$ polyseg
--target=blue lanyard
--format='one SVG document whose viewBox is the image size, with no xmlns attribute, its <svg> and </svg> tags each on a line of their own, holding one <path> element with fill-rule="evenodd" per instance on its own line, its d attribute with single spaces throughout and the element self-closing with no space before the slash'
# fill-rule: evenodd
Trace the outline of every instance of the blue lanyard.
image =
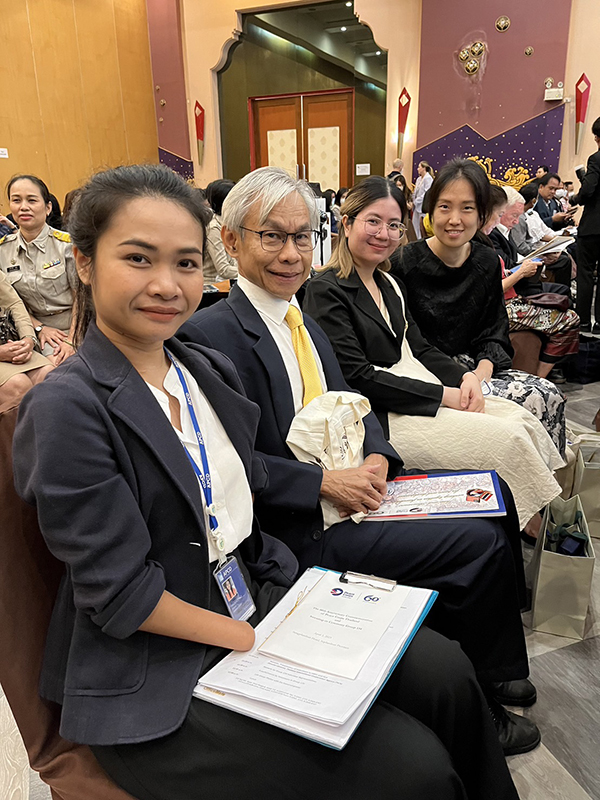
<svg viewBox="0 0 600 800">
<path fill-rule="evenodd" d="M 176 371 L 183 390 L 191 420 L 199 447 L 202 465 L 202 471 L 183 442 L 182 444 L 201 486 L 205 500 L 211 534 L 219 553 L 219 561 L 224 556 L 225 542 L 223 537 L 217 535 L 218 523 L 216 516 L 216 511 L 212 495 L 212 485 L 205 444 L 198 422 L 186 380 L 179 366 L 171 354 L 165 350 Z"/>
</svg>

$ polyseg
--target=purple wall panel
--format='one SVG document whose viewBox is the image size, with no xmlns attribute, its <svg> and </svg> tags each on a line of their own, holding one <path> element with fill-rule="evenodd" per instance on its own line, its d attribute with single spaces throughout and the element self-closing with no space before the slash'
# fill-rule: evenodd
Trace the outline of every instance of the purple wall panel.
<svg viewBox="0 0 600 800">
<path fill-rule="evenodd" d="M 452 158 L 476 156 L 491 159 L 490 167 L 492 176 L 505 181 L 507 169 L 523 167 L 529 171 L 529 176 L 533 177 L 540 163 L 548 164 L 552 172 L 558 169 L 564 112 L 562 105 L 488 140 L 467 125 L 414 152 L 412 173 L 416 174 L 416 166 L 422 160 L 428 161 L 436 171 Z"/>
</svg>

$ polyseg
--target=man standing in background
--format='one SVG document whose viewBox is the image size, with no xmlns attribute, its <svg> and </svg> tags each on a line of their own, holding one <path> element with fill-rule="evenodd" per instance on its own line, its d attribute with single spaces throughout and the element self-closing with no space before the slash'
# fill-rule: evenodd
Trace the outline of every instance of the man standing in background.
<svg viewBox="0 0 600 800">
<path fill-rule="evenodd" d="M 588 158 L 586 174 L 583 178 L 580 191 L 571 201 L 572 205 L 579 204 L 583 206 L 583 214 L 578 228 L 577 247 L 577 311 L 581 320 L 581 332 L 600 334 L 600 292 L 598 288 L 598 278 L 600 270 L 600 117 L 592 124 L 592 134 L 599 150 Z M 591 313 L 594 285 L 596 286 L 595 309 L 594 313 L 595 321 L 592 328 Z M 593 273 L 597 270 L 595 280 Z"/>
</svg>

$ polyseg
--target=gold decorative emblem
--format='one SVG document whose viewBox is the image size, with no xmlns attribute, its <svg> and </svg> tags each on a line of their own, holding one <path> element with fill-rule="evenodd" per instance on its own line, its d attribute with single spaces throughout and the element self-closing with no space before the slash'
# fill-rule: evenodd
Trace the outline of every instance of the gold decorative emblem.
<svg viewBox="0 0 600 800">
<path fill-rule="evenodd" d="M 485 172 L 491 184 L 499 186 L 510 186 L 514 188 L 518 191 L 527 183 L 531 181 L 532 177 L 527 169 L 523 167 L 510 167 L 504 172 L 504 179 L 493 177 L 493 159 L 488 157 L 484 159 L 480 156 L 470 156 L 468 160 L 472 160 L 480 166 Z"/>
<path fill-rule="evenodd" d="M 496 20 L 495 25 L 496 29 L 500 32 L 504 32 L 508 30 L 511 24 L 511 19 L 507 16 L 501 16 Z"/>
<path fill-rule="evenodd" d="M 525 56 L 532 56 L 534 53 L 534 48 L 531 46 L 529 46 L 525 48 L 524 52 Z"/>
<path fill-rule="evenodd" d="M 485 49 L 485 44 L 480 41 L 475 41 L 471 46 L 470 51 L 472 56 L 476 57 L 480 57 L 484 53 Z"/>
<path fill-rule="evenodd" d="M 459 52 L 458 57 L 461 62 L 466 62 L 470 57 L 470 53 L 468 48 L 464 48 Z"/>
<path fill-rule="evenodd" d="M 480 65 L 477 59 L 472 58 L 466 62 L 464 67 L 465 71 L 468 75 L 473 75 L 477 73 L 479 69 Z"/>
</svg>

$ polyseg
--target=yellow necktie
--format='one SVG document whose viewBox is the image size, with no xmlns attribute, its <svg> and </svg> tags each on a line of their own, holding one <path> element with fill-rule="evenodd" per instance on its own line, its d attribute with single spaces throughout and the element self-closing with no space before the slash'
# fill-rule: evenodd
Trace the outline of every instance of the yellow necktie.
<svg viewBox="0 0 600 800">
<path fill-rule="evenodd" d="M 323 393 L 316 362 L 312 349 L 308 333 L 303 323 L 301 312 L 296 306 L 290 305 L 285 317 L 285 321 L 291 330 L 292 336 L 292 342 L 299 366 L 304 388 L 303 399 L 303 406 L 307 405 L 311 400 Z"/>
</svg>

